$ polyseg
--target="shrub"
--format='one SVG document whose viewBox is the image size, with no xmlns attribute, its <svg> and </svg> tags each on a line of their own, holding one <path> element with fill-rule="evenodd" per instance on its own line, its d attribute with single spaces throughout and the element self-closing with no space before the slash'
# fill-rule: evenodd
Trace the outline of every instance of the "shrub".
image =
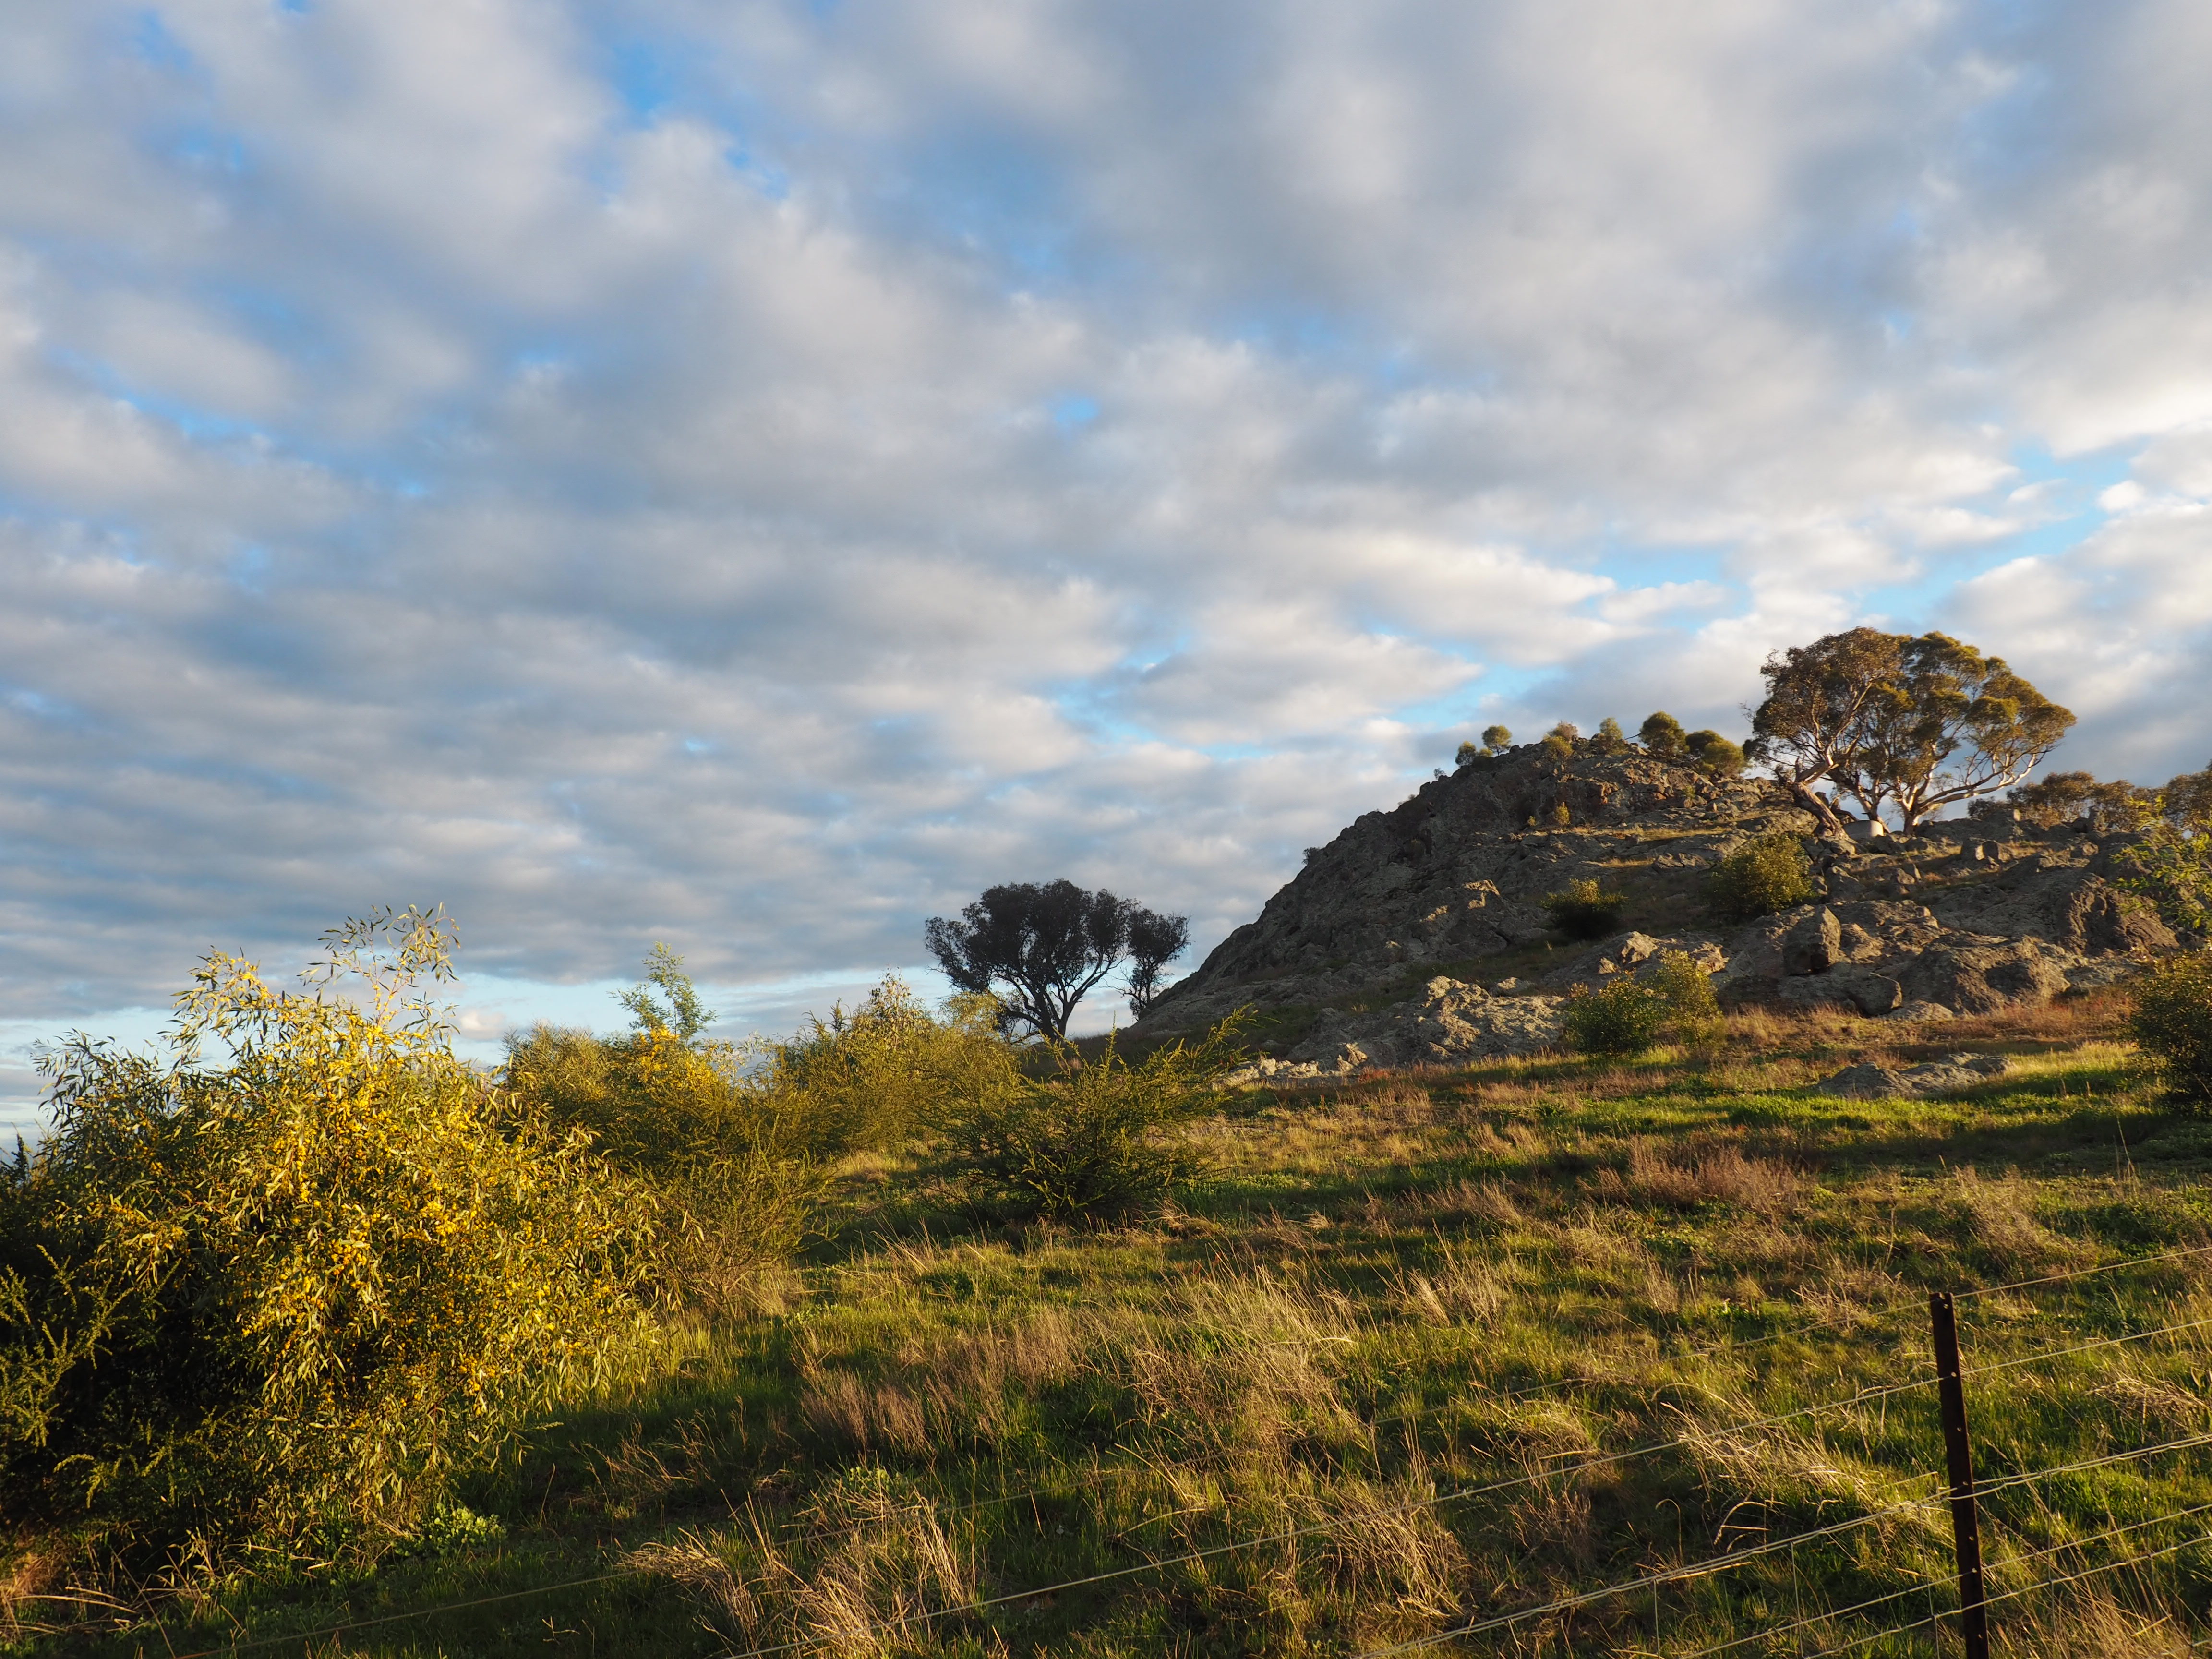
<svg viewBox="0 0 2212 1659">
<path fill-rule="evenodd" d="M 2212 953 L 2197 950 L 2170 958 L 2138 982 L 2130 1025 L 2136 1042 L 2159 1068 L 2171 1097 L 2203 1111 L 2212 1108 Z"/>
<path fill-rule="evenodd" d="M 459 1471 L 483 1465 L 556 1390 L 597 1375 L 647 1330 L 635 1287 L 649 1229 L 635 1186 L 507 1100 L 450 1052 L 446 1030 L 416 985 L 447 976 L 450 931 L 442 916 L 409 910 L 336 929 L 326 974 L 360 981 L 363 1000 L 271 990 L 243 959 L 211 954 L 179 1002 L 177 1053 L 169 1065 L 76 1036 L 46 1060 L 54 1129 L 33 1158 L 19 1155 L 0 1192 L 0 1506 L 14 1519 L 61 1527 L 151 1565 L 189 1548 L 204 1569 L 219 1571 L 243 1545 L 371 1555 L 432 1514 Z M 229 1064 L 200 1066 L 201 1039 L 222 1044 Z"/>
<path fill-rule="evenodd" d="M 1539 746 L 1547 756 L 1557 761 L 1565 761 L 1571 758 L 1573 752 L 1573 740 L 1555 731 L 1544 738 Z"/>
<path fill-rule="evenodd" d="M 1484 730 L 1481 739 L 1484 747 L 1493 753 L 1502 750 L 1511 744 L 1512 734 L 1510 729 L 1503 724 L 1493 724 Z"/>
<path fill-rule="evenodd" d="M 1595 990 L 1581 991 L 1571 1000 L 1564 1017 L 1565 1036 L 1571 1048 L 1587 1054 L 1618 1055 L 1640 1053 L 1665 1040 L 1688 1044 L 1709 1042 L 1719 1030 L 1719 1008 L 1705 973 L 1683 952 L 1667 952 L 1644 975 L 1620 976 Z"/>
<path fill-rule="evenodd" d="M 1463 741 L 1458 747 L 1455 757 L 1455 767 L 1463 768 L 1487 757 L 1487 751 L 1471 741 Z"/>
<path fill-rule="evenodd" d="M 1707 884 L 1707 902 L 1714 913 L 1724 921 L 1741 923 L 1811 901 L 1815 896 L 1809 863 L 1802 842 L 1793 835 L 1777 833 L 1754 838 L 1722 858 L 1711 873 Z"/>
<path fill-rule="evenodd" d="M 1616 755 L 1626 752 L 1630 746 L 1618 720 L 1609 716 L 1601 721 L 1594 743 L 1599 752 L 1607 755 Z"/>
<path fill-rule="evenodd" d="M 1687 752 L 1684 729 L 1674 717 L 1662 711 L 1648 715 L 1639 728 L 1638 738 L 1646 750 L 1656 756 L 1667 758 L 1678 758 Z"/>
<path fill-rule="evenodd" d="M 1596 879 L 1585 878 L 1571 882 L 1565 890 L 1545 896 L 1539 902 L 1550 916 L 1553 927 L 1567 937 L 1577 940 L 1592 940 L 1604 937 L 1617 930 L 1619 913 L 1627 902 L 1626 893 L 1603 889 Z"/>
<path fill-rule="evenodd" d="M 1085 1061 L 1071 1044 L 1054 1047 L 1052 1073 L 1040 1079 L 1009 1073 L 994 1086 L 951 1105 L 942 1123 L 946 1165 L 978 1206 L 1018 1218 L 1111 1219 L 1148 1212 L 1202 1171 L 1203 1160 L 1186 1132 L 1190 1122 L 1216 1103 L 1223 1076 L 1240 1058 L 1234 1040 L 1242 1021 L 1232 1016 L 1193 1047 L 1174 1042 L 1132 1064 L 1110 1035 L 1098 1055 Z"/>
<path fill-rule="evenodd" d="M 1684 746 L 1700 770 L 1716 777 L 1728 777 L 1740 775 L 1747 763 L 1743 748 L 1714 731 L 1704 729 L 1688 734 L 1683 740 Z"/>
</svg>

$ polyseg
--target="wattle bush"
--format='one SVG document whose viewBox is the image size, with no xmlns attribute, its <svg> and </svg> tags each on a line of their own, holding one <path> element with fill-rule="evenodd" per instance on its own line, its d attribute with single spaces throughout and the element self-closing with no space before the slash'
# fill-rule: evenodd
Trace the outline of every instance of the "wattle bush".
<svg viewBox="0 0 2212 1659">
<path fill-rule="evenodd" d="M 1780 832 L 1755 838 L 1721 859 L 1707 880 L 1708 907 L 1723 921 L 1743 922 L 1810 902 L 1815 896 L 1810 866 L 1802 842 L 1796 836 Z"/>
<path fill-rule="evenodd" d="M 1571 882 L 1565 890 L 1543 896 L 1539 902 L 1551 918 L 1553 927 L 1571 939 L 1592 940 L 1603 938 L 1617 930 L 1619 915 L 1628 901 L 1626 893 L 1603 889 L 1596 879 L 1585 878 Z"/>
<path fill-rule="evenodd" d="M 363 1000 L 274 990 L 241 958 L 213 954 L 179 1000 L 179 1048 L 168 1065 L 77 1037 L 48 1060 L 53 1133 L 0 1180 L 0 1508 L 15 1522 L 52 1526 L 149 1566 L 171 1570 L 188 1550 L 200 1571 L 219 1571 L 246 1545 L 317 1554 L 375 1553 L 433 1514 L 458 1472 L 485 1464 L 552 1395 L 599 1375 L 648 1329 L 636 1291 L 652 1243 L 642 1193 L 593 1157 L 587 1142 L 521 1113 L 457 1057 L 417 981 L 445 976 L 448 934 L 441 918 L 409 911 L 337 931 L 328 969 L 357 981 Z M 200 1064 L 203 1038 L 228 1051 L 228 1065 Z"/>
<path fill-rule="evenodd" d="M 1015 1218 L 1115 1219 L 1150 1212 L 1203 1170 L 1205 1162 L 1187 1133 L 1190 1122 L 1218 1104 L 1224 1075 L 1243 1058 L 1235 1041 L 1240 1023 L 1232 1016 L 1194 1045 L 1174 1042 L 1132 1064 L 1110 1036 L 1097 1056 L 1085 1060 L 1071 1044 L 1055 1048 L 1052 1073 L 1039 1079 L 1010 1068 L 997 1085 L 953 1103 L 941 1123 L 946 1167 L 979 1209 Z"/>
<path fill-rule="evenodd" d="M 1719 1029 L 1720 1011 L 1707 975 L 1685 953 L 1669 951 L 1642 975 L 1623 975 L 1595 989 L 1580 992 L 1570 1000 L 1563 1018 L 1567 1046 L 1579 1052 L 1603 1055 L 1628 1055 L 1644 1052 L 1663 1042 L 1695 1045 L 1709 1042 Z"/>
<path fill-rule="evenodd" d="M 2142 1051 L 2157 1066 L 2171 1097 L 2201 1112 L 2212 1109 L 2212 952 L 2198 950 L 2172 957 L 2137 982 L 2130 1027 Z"/>
</svg>

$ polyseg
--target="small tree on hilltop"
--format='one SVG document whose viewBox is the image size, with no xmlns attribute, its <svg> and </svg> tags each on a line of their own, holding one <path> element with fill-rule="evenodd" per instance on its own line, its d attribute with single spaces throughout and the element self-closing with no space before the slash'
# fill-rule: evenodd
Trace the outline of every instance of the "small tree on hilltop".
<svg viewBox="0 0 2212 1659">
<path fill-rule="evenodd" d="M 1512 734 L 1510 729 L 1503 724 L 1493 724 L 1484 730 L 1481 739 L 1484 747 L 1494 754 L 1512 744 Z"/>
<path fill-rule="evenodd" d="M 1741 774 L 1747 763 L 1744 749 L 1716 732 L 1706 728 L 1690 733 L 1682 740 L 1686 751 L 1698 769 L 1715 777 L 1732 777 Z"/>
<path fill-rule="evenodd" d="M 1048 884 L 1006 884 L 992 887 L 963 908 L 959 921 L 932 917 L 924 927 L 927 945 L 956 988 L 973 994 L 994 996 L 1000 1003 L 1005 1027 L 1024 1026 L 1050 1041 L 1062 1041 L 1073 1009 L 1129 953 L 1133 927 L 1143 927 L 1153 945 L 1186 919 L 1159 916 L 1103 889 L 1091 893 L 1062 878 Z"/>
<path fill-rule="evenodd" d="M 1649 752 L 1663 758 L 1677 758 L 1686 752 L 1684 728 L 1674 717 L 1664 712 L 1656 712 L 1646 717 L 1639 729 L 1638 739 Z"/>
</svg>

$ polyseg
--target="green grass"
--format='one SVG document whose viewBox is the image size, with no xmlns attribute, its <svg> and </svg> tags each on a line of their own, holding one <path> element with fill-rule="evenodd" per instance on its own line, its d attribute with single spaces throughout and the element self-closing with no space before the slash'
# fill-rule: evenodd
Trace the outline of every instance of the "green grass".
<svg viewBox="0 0 2212 1659">
<path fill-rule="evenodd" d="M 1931 1387 L 1836 1404 L 1930 1376 L 1926 1291 L 2003 1285 L 2212 1241 L 2212 1127 L 2144 1099 L 2128 1051 L 2080 1009 L 1960 1025 L 1896 1059 L 1969 1048 L 2010 1052 L 2014 1072 L 1959 1097 L 1926 1103 L 1829 1101 L 1803 1088 L 1893 1032 L 1836 1016 L 1738 1018 L 1723 1057 L 1607 1066 L 1549 1060 L 1254 1095 L 1205 1128 L 1216 1176 L 1156 1223 L 1109 1232 L 975 1230 L 910 1165 L 877 1158 L 845 1172 L 833 1238 L 771 1285 L 745 1321 L 674 1331 L 660 1369 L 537 1431 L 520 1461 L 463 1494 L 507 1535 L 343 1581 L 295 1573 L 219 1586 L 125 1633 L 70 1637 L 70 1652 L 160 1655 L 289 1634 L 256 1653 L 732 1655 L 805 1640 L 805 1651 L 927 1655 L 1348 1655 L 1866 1516 L 1934 1494 L 1942 1458 Z M 1966 1365 L 1968 1397 L 1984 1482 L 2211 1432 L 2212 1325 L 2046 1360 L 2039 1354 L 2212 1317 L 2212 1253 L 1972 1297 L 1960 1304 Z M 1438 1648 L 1437 1652 L 1678 1655 L 1742 1636 L 1739 1654 L 1814 1653 L 1950 1606 L 1948 1512 L 1933 1506 Z M 1995 1592 L 2160 1550 L 2207 1530 L 2205 1517 L 2085 1540 L 2212 1499 L 2212 1448 L 2200 1447 L 1998 1489 L 1984 1502 L 1985 1549 Z M 2212 1545 L 2199 1544 L 1994 1610 L 2001 1649 L 2018 1654 L 2180 1653 L 2203 1626 Z M 1926 1628 L 1854 1650 L 1875 1656 L 1937 1653 Z M 477 1604 L 329 1637 L 323 1626 L 464 1602 Z M 1775 1633 L 1798 1620 L 1901 1590 L 1871 1613 Z M 1119 1576 L 973 1611 L 975 1601 L 1104 1574 Z M 1754 1431 L 1731 1426 L 1818 1407 L 1820 1413 Z M 1575 1472 L 1593 1455 L 1661 1448 Z"/>
</svg>

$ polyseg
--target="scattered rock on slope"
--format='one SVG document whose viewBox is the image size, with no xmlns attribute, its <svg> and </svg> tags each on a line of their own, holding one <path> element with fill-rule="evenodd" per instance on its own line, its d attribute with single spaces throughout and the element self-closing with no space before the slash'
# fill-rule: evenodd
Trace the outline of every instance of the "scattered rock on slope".
<svg viewBox="0 0 2212 1659">
<path fill-rule="evenodd" d="M 1301 1074 L 1523 1053 L 1557 1042 L 1561 994 L 1649 969 L 1666 951 L 1685 951 L 1711 973 L 1725 1003 L 1833 1006 L 1869 1018 L 1919 1021 L 1984 1012 L 2116 981 L 2178 941 L 2145 906 L 2113 884 L 2114 854 L 2071 831 L 2045 835 L 1966 822 L 1934 825 L 1917 837 L 1811 840 L 1814 823 L 1751 780 L 1716 780 L 1637 750 L 1606 754 L 1586 742 L 1562 758 L 1534 744 L 1482 759 L 1425 786 L 1395 810 L 1365 814 L 1338 836 L 1139 1023 L 1144 1033 L 1189 1030 L 1248 1004 L 1267 1010 L 1322 1009 L 1303 1036 L 1261 1064 Z M 1737 928 L 1717 928 L 1703 905 L 1711 866 L 1752 836 L 1778 831 L 1803 834 L 1814 848 L 1821 901 Z M 1561 948 L 1540 901 L 1583 878 L 1629 895 L 1628 914 L 1644 927 L 1583 949 Z M 1512 975 L 1493 979 L 1485 968 L 1511 953 Z M 1343 1003 L 1382 1003 L 1355 1015 Z"/>
</svg>

